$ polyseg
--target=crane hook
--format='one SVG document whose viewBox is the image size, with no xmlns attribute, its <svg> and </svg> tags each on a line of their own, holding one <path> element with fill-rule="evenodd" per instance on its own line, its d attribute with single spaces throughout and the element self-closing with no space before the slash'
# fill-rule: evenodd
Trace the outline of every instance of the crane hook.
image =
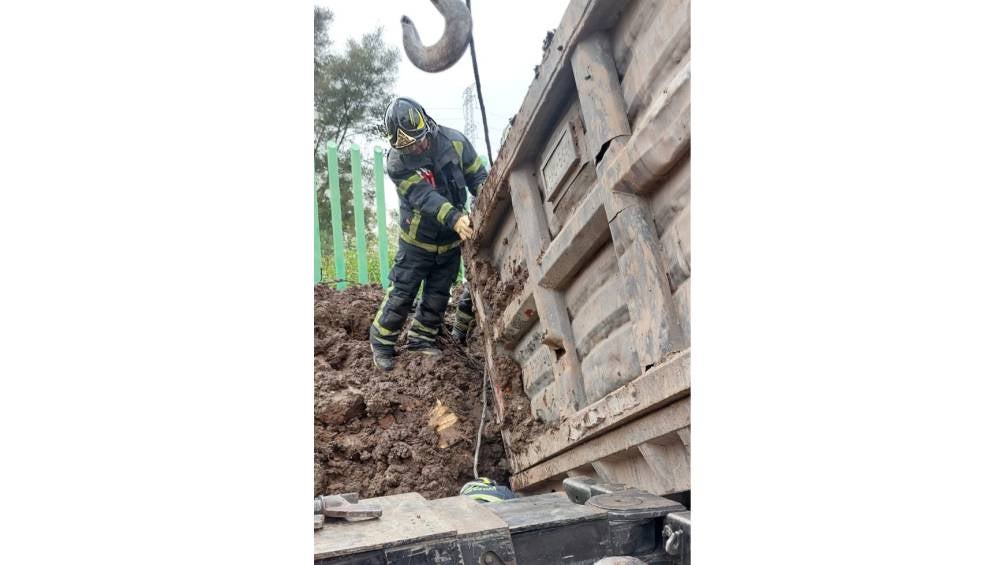
<svg viewBox="0 0 1004 565">
<path fill-rule="evenodd" d="M 404 50 L 410 61 L 421 70 L 432 73 L 442 71 L 452 66 L 461 58 L 466 49 L 471 37 L 472 23 L 470 11 L 461 0 L 430 0 L 445 19 L 444 35 L 433 45 L 428 47 L 424 46 L 412 21 L 406 15 L 401 18 Z"/>
</svg>

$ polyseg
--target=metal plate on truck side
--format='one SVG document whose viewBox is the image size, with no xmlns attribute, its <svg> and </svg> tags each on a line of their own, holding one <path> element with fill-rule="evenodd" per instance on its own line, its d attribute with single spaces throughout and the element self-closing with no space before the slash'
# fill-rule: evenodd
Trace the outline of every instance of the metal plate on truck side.
<svg viewBox="0 0 1004 565">
<path fill-rule="evenodd" d="M 557 141 L 544 159 L 541 166 L 541 177 L 546 201 L 553 201 L 558 189 L 569 174 L 579 163 L 579 158 L 575 136 L 570 122 L 566 122 L 562 129 Z"/>
<path fill-rule="evenodd" d="M 352 555 L 373 550 L 380 550 L 423 542 L 434 544 L 444 541 L 454 541 L 457 531 L 440 519 L 430 507 L 424 497 L 417 493 L 405 493 L 363 500 L 362 502 L 375 504 L 382 509 L 382 517 L 372 520 L 356 522 L 330 523 L 314 533 L 314 560 Z"/>
</svg>

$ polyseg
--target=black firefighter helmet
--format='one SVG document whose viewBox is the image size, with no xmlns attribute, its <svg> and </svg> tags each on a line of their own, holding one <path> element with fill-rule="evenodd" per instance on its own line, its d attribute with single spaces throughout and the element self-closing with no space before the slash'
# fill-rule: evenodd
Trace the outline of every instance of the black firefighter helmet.
<svg viewBox="0 0 1004 565">
<path fill-rule="evenodd" d="M 436 122 L 430 118 L 421 105 L 409 98 L 400 97 L 394 99 L 389 105 L 385 114 L 385 127 L 391 146 L 396 149 L 403 149 L 419 141 L 431 132 L 435 132 Z"/>
</svg>

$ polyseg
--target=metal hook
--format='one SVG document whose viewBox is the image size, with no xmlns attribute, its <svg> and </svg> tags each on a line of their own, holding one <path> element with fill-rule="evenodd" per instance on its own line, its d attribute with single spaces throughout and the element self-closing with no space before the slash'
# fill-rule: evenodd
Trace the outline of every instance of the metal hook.
<svg viewBox="0 0 1004 565">
<path fill-rule="evenodd" d="M 410 61 L 421 70 L 432 73 L 442 71 L 452 66 L 461 58 L 466 49 L 471 37 L 472 23 L 470 12 L 461 0 L 430 0 L 445 19 L 444 35 L 433 45 L 428 47 L 424 46 L 412 21 L 406 15 L 401 18 L 404 50 Z"/>
</svg>

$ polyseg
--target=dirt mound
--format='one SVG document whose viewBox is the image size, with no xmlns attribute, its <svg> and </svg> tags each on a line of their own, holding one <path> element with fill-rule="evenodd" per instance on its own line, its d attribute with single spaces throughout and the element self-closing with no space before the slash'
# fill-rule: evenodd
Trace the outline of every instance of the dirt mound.
<svg viewBox="0 0 1004 565">
<path fill-rule="evenodd" d="M 384 373 L 373 366 L 368 340 L 368 328 L 384 294 L 376 285 L 336 291 L 324 285 L 316 285 L 315 296 L 315 495 L 343 492 L 358 492 L 363 498 L 413 491 L 431 499 L 456 495 L 463 484 L 472 478 L 474 444 L 482 409 L 482 377 L 478 366 L 483 346 L 472 344 L 470 357 L 448 338 L 439 338 L 444 355 L 434 358 L 404 351 L 400 345 L 396 369 Z M 508 465 L 498 428 L 490 406 L 479 456 L 479 474 L 507 483 Z"/>
</svg>

